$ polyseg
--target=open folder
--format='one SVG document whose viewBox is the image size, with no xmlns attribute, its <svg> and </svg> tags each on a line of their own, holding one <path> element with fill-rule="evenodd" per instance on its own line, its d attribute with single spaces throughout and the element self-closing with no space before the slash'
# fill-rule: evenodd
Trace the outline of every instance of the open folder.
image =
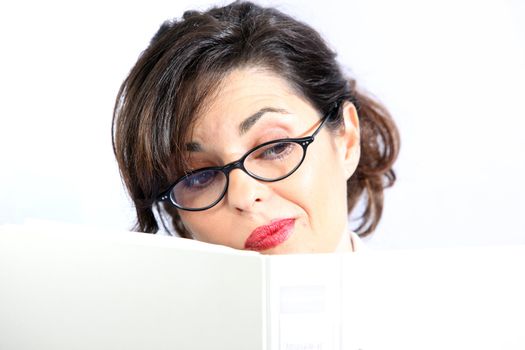
<svg viewBox="0 0 525 350">
<path fill-rule="evenodd" d="M 437 349 L 525 349 L 525 246 L 513 246 L 417 250 L 367 251 L 360 253 L 266 256 L 179 238 L 128 232 L 111 232 L 61 225 L 33 225 L 6 225 L 0 227 L 0 349 L 173 349 L 278 350 Z"/>
</svg>

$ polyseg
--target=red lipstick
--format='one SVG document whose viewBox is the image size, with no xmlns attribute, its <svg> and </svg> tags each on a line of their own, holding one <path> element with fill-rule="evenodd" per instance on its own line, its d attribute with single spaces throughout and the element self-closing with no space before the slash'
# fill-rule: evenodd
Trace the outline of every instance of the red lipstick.
<svg viewBox="0 0 525 350">
<path fill-rule="evenodd" d="M 268 225 L 261 226 L 252 231 L 252 232 L 245 242 L 245 249 L 259 251 L 266 250 L 277 246 L 288 239 L 292 232 L 295 224 L 295 219 L 291 218 L 274 221 Z"/>
</svg>

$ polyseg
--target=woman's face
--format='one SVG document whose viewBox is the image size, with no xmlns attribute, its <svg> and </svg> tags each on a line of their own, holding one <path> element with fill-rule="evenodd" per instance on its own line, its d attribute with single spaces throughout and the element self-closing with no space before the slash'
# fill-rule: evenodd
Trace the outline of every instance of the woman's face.
<svg viewBox="0 0 525 350">
<path fill-rule="evenodd" d="M 333 131 L 324 126 L 309 147 L 302 165 L 291 176 L 276 182 L 265 182 L 254 179 L 240 169 L 233 170 L 229 175 L 229 186 L 225 196 L 218 204 L 207 210 L 194 212 L 179 210 L 182 221 L 195 239 L 240 249 L 254 249 L 266 254 L 327 252 L 350 249 L 350 243 L 347 226 L 346 182 L 357 166 L 359 155 L 359 135 L 357 114 L 352 104 L 348 103 L 343 106 L 344 128 Z M 238 160 L 249 150 L 262 143 L 277 139 L 310 136 L 319 125 L 322 117 L 311 105 L 293 91 L 286 81 L 268 71 L 251 68 L 234 70 L 224 79 L 217 93 L 197 119 L 189 148 L 190 170 L 211 166 L 219 166 Z M 243 123 L 246 119 L 261 111 L 258 118 L 251 118 L 249 123 Z"/>
</svg>

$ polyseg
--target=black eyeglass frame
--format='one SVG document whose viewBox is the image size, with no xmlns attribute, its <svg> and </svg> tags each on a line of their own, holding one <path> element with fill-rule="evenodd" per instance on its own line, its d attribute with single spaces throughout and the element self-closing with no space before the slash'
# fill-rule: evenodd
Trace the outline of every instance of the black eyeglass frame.
<svg viewBox="0 0 525 350">
<path fill-rule="evenodd" d="M 187 211 L 203 211 L 211 208 L 220 202 L 224 197 L 228 189 L 229 183 L 229 173 L 235 169 L 240 169 L 254 179 L 266 182 L 274 182 L 282 180 L 292 175 L 302 164 L 306 156 L 308 146 L 313 142 L 316 136 L 324 125 L 326 121 L 338 113 L 340 104 L 336 104 L 333 109 L 322 118 L 320 124 L 314 132 L 309 136 L 298 138 L 286 138 L 269 141 L 261 144 L 249 150 L 239 159 L 222 166 L 201 168 L 189 172 L 179 178 L 165 191 L 158 197 L 158 201 L 164 201 L 169 200 L 172 205 L 179 209 Z M 300 145 L 303 149 L 303 155 L 299 163 L 287 174 L 275 179 L 267 179 L 252 173 L 244 167 L 244 162 L 247 157 L 259 149 L 275 143 L 285 143 L 283 142 L 295 143 Z M 170 194 L 175 186 L 189 177 L 197 173 L 210 170 L 219 171 L 225 175 L 226 179 L 226 183 L 223 191 L 213 203 L 205 207 L 199 208 L 186 208 L 181 206 L 174 201 Z"/>
</svg>

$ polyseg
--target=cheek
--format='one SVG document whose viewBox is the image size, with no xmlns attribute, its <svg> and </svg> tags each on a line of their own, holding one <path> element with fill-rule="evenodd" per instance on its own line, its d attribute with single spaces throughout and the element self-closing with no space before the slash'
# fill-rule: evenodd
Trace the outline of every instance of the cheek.
<svg viewBox="0 0 525 350">
<path fill-rule="evenodd" d="M 215 210 L 210 210 L 198 212 L 185 212 L 180 214 L 182 221 L 187 229 L 191 232 L 194 239 L 204 242 L 228 246 L 239 249 L 242 249 L 243 244 L 242 237 L 238 235 L 232 234 L 236 226 L 234 224 L 238 218 L 234 218 L 219 205 Z"/>
<path fill-rule="evenodd" d="M 209 242 L 213 242 L 213 237 L 210 237 L 209 232 L 215 232 L 210 229 L 214 226 L 210 223 L 215 221 L 206 218 L 208 213 L 204 212 L 185 212 L 180 214 L 181 219 L 185 226 L 192 234 L 193 238 L 202 241 Z"/>
<path fill-rule="evenodd" d="M 201 240 L 198 233 L 199 232 L 198 225 L 198 221 L 194 219 L 194 214 L 189 212 L 183 211 L 179 211 L 179 215 L 181 219 L 182 222 L 187 230 L 191 233 L 192 237 L 196 239 Z"/>
<path fill-rule="evenodd" d="M 318 225 L 321 229 L 338 227 L 342 224 L 346 223 L 347 211 L 345 170 L 334 151 L 328 147 L 319 148 L 313 152 L 310 158 L 306 159 L 305 161 L 290 180 L 286 187 L 290 193 L 295 192 L 297 197 L 301 202 L 303 208 L 311 219 L 313 225 Z"/>
<path fill-rule="evenodd" d="M 300 206 L 310 216 L 324 214 L 341 194 L 346 189 L 341 187 L 341 181 L 342 177 L 335 165 L 335 161 L 334 157 L 328 157 L 322 158 L 312 156 L 305 160 L 299 169 L 282 183 L 276 183 L 276 188 L 280 188 L 279 195 Z"/>
</svg>

